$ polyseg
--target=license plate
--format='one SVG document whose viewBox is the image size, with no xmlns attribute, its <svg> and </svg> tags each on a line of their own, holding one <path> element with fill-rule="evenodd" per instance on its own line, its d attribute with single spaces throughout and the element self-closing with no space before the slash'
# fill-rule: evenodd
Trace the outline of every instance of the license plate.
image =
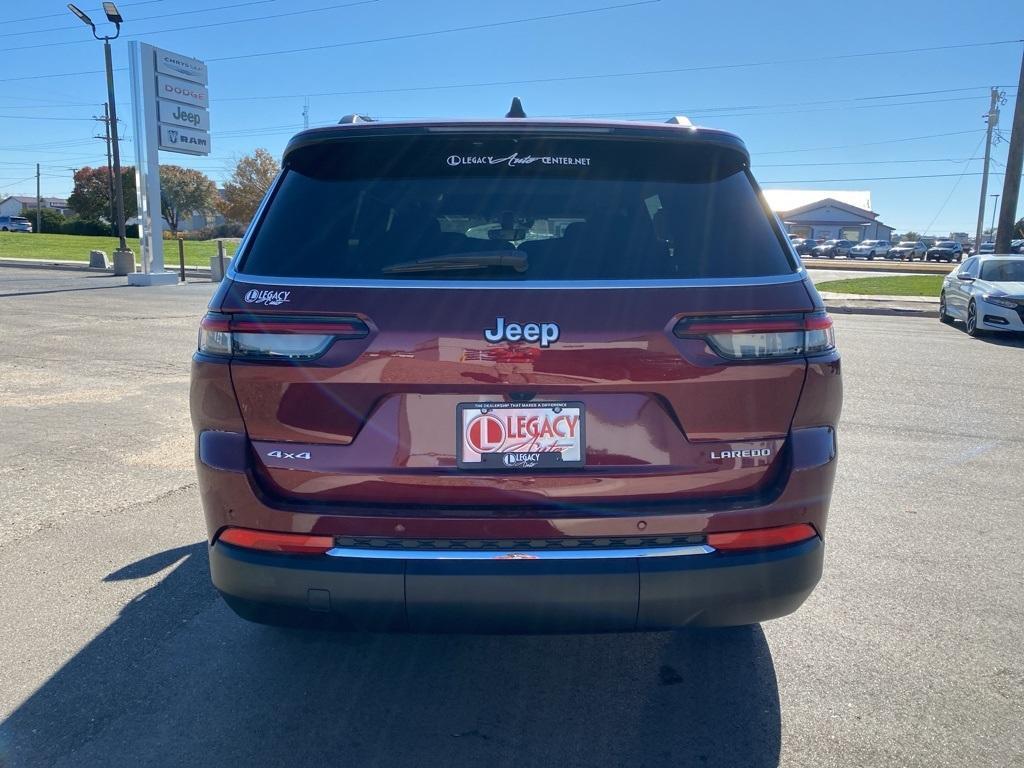
<svg viewBox="0 0 1024 768">
<path fill-rule="evenodd" d="M 491 403 L 462 403 L 457 406 L 457 465 L 463 469 L 508 470 L 549 469 L 583 467 L 585 457 L 585 417 L 583 404 L 579 402 L 532 402 L 528 404 L 495 402 Z"/>
</svg>

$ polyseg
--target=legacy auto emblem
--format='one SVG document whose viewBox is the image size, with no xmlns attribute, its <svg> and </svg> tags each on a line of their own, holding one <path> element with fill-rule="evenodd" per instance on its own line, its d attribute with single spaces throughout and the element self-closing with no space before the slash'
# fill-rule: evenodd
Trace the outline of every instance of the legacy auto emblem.
<svg viewBox="0 0 1024 768">
<path fill-rule="evenodd" d="M 266 290 L 251 289 L 244 294 L 244 302 L 252 304 L 252 303 L 261 304 L 267 306 L 278 306 L 289 301 L 290 291 Z"/>
<path fill-rule="evenodd" d="M 495 329 L 484 329 L 484 338 L 491 343 L 498 343 L 502 341 L 517 342 L 539 343 L 540 347 L 545 348 L 559 339 L 560 331 L 558 323 L 506 323 L 505 317 L 497 317 Z"/>
</svg>

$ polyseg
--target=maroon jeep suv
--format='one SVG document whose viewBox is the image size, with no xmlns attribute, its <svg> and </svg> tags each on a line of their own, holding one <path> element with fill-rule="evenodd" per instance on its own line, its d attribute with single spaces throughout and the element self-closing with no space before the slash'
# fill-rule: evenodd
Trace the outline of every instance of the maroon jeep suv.
<svg viewBox="0 0 1024 768">
<path fill-rule="evenodd" d="M 829 317 L 781 227 L 761 198 L 743 141 L 728 133 L 683 125 L 504 118 L 500 120 L 345 124 L 301 132 L 288 143 L 281 167 L 202 323 L 192 369 L 191 408 L 213 583 L 239 616 L 271 624 L 318 620 L 351 628 L 467 632 L 614 631 L 747 624 L 785 615 L 804 602 L 821 576 L 826 520 L 836 465 L 836 427 L 841 405 L 840 362 Z"/>
</svg>

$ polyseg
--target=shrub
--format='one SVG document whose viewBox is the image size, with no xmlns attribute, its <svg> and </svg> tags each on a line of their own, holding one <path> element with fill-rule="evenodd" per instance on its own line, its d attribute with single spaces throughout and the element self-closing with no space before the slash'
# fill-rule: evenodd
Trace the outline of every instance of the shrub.
<svg viewBox="0 0 1024 768">
<path fill-rule="evenodd" d="M 61 234 L 117 237 L 115 229 L 109 224 L 103 221 L 76 219 L 69 219 L 64 221 L 59 230 Z M 126 225 L 126 238 L 135 239 L 139 237 L 139 225 Z"/>
<path fill-rule="evenodd" d="M 32 224 L 34 231 L 45 233 L 59 233 L 63 225 L 66 221 L 66 217 L 57 210 L 50 208 L 43 208 L 39 209 L 40 219 L 40 226 L 37 227 L 37 208 L 26 208 L 20 215 L 29 219 Z"/>
</svg>

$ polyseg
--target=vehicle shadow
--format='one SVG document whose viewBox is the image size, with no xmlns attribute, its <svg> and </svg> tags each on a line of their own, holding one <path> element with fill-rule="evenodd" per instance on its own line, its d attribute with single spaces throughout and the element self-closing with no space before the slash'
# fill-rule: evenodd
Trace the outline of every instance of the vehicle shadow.
<svg viewBox="0 0 1024 768">
<path fill-rule="evenodd" d="M 1024 348 L 1024 333 L 988 333 L 977 336 L 977 340 L 995 346 L 1020 348 Z"/>
<path fill-rule="evenodd" d="M 632 635 L 514 636 L 371 635 L 278 629 L 249 624 L 234 617 L 211 592 L 204 542 L 156 554 L 111 573 L 106 581 L 147 578 L 173 565 L 171 572 L 125 606 L 118 617 L 0 724 L 0 766 L 163 766 L 167 765 L 398 766 L 778 766 L 782 723 L 772 654 L 760 628 Z"/>
</svg>

